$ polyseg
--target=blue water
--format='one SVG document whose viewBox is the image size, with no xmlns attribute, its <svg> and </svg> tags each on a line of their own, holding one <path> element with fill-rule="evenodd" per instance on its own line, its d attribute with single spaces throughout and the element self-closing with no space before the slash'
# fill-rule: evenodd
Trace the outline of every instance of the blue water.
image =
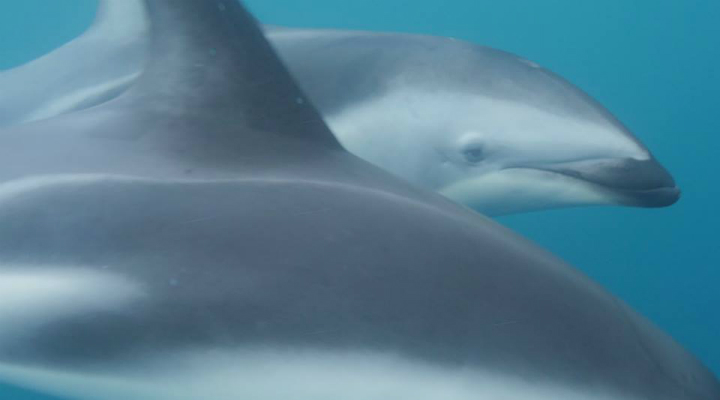
<svg viewBox="0 0 720 400">
<path fill-rule="evenodd" d="M 718 110 L 720 89 L 720 1 L 714 0 L 611 0 L 593 1 L 557 0 L 247 0 L 262 22 L 295 26 L 335 27 L 414 32 L 453 36 L 517 53 L 557 72 L 592 94 L 620 118 L 653 152 L 671 170 L 685 193 L 680 203 L 670 208 L 657 210 L 610 208 L 587 208 L 534 213 L 502 218 L 501 222 L 527 236 L 579 267 L 663 328 L 720 374 L 720 246 L 718 238 L 720 215 L 717 211 L 720 181 L 720 123 Z M 0 5 L 0 68 L 7 68 L 32 59 L 82 32 L 92 19 L 95 3 L 90 0 L 4 0 Z M 31 396 L 0 389 L 1 399 L 41 399 Z"/>
</svg>

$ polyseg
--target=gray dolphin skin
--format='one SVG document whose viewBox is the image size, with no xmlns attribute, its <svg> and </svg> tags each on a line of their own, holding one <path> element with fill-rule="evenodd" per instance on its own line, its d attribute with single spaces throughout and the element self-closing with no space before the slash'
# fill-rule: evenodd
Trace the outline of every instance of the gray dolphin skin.
<svg viewBox="0 0 720 400">
<path fill-rule="evenodd" d="M 173 399 L 366 400 L 370 399 L 645 400 L 720 400 L 720 384 L 704 366 L 667 336 L 579 272 L 488 219 L 437 194 L 409 184 L 345 151 L 281 64 L 250 14 L 235 0 L 146 0 L 151 24 L 151 57 L 138 82 L 116 99 L 90 109 L 0 131 L 0 381 L 71 399 Z"/>
<path fill-rule="evenodd" d="M 141 71 L 146 55 L 148 28 L 143 3 L 139 0 L 100 0 L 95 23 L 82 35 L 50 53 L 19 67 L 0 72 L 0 128 L 22 123 L 39 120 L 101 104 L 119 95 L 130 87 Z"/>
<path fill-rule="evenodd" d="M 658 207 L 674 204 L 680 193 L 669 173 L 654 159 L 649 150 L 600 104 L 560 77 L 534 63 L 505 52 L 452 39 L 428 36 L 333 30 L 292 29 L 267 26 L 266 35 L 345 149 L 416 185 L 439 192 L 488 216 L 570 206 L 617 204 L 629 206 Z M 128 88 L 140 73 L 147 50 L 147 22 L 141 3 L 137 0 L 118 1 L 102 0 L 96 22 L 86 34 L 36 61 L 0 74 L 0 126 L 7 126 L 88 108 L 114 98 Z"/>
</svg>

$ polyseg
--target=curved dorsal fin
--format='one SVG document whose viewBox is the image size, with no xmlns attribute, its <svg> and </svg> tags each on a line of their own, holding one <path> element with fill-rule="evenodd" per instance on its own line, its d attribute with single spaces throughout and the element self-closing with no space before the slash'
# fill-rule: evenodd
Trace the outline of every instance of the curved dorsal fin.
<svg viewBox="0 0 720 400">
<path fill-rule="evenodd" d="M 310 104 L 269 45 L 252 15 L 236 0 L 145 0 L 151 27 L 151 45 L 148 63 L 143 73 L 126 97 L 177 119 L 191 120 L 196 127 L 204 121 L 215 126 L 220 123 L 237 127 L 236 134 L 249 135 L 256 133 L 286 136 L 305 142 L 311 141 L 337 148 L 341 147 L 314 107 Z"/>
</svg>

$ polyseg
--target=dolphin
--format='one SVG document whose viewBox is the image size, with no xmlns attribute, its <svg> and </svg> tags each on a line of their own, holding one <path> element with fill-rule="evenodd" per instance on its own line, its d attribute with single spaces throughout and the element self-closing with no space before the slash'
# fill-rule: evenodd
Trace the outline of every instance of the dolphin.
<svg viewBox="0 0 720 400">
<path fill-rule="evenodd" d="M 145 0 L 151 25 L 149 63 L 133 86 L 119 97 L 92 108 L 0 131 L 0 382 L 72 399 L 328 399 L 696 400 L 720 400 L 720 384 L 706 368 L 669 337 L 575 269 L 481 215 L 395 177 L 344 150 L 272 50 L 252 16 L 235 0 Z"/>
<path fill-rule="evenodd" d="M 270 28 L 268 36 L 296 79 L 318 106 L 331 129 L 346 148 L 357 155 L 419 186 L 436 191 L 490 216 L 552 208 L 598 204 L 619 204 L 631 206 L 658 207 L 671 205 L 679 199 L 679 191 L 671 175 L 657 162 L 648 149 L 602 106 L 566 80 L 532 62 L 502 51 L 448 38 L 402 34 Z"/>
<path fill-rule="evenodd" d="M 670 174 L 657 162 L 648 149 L 602 106 L 569 82 L 532 62 L 502 51 L 444 37 L 334 30 L 296 29 L 266 26 L 265 33 L 294 76 L 346 149 L 414 184 L 436 191 L 489 216 L 570 206 L 614 204 L 657 208 L 677 202 L 680 192 Z M 0 100 L 0 127 L 26 122 L 87 108 L 118 96 L 132 84 L 140 72 L 147 48 L 147 22 L 139 0 L 115 1 L 101 0 L 97 20 L 86 34 L 55 51 L 24 66 L 0 74 L 0 85 L 5 95 Z"/>
</svg>

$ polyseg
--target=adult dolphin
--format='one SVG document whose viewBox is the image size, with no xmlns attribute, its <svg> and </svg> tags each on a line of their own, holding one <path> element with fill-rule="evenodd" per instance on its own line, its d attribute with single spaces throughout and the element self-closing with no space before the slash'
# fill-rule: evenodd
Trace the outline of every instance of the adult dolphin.
<svg viewBox="0 0 720 400">
<path fill-rule="evenodd" d="M 0 381 L 75 399 L 370 399 L 551 399 L 720 400 L 720 385 L 710 372 L 668 337 L 574 269 L 480 215 L 402 181 L 344 151 L 279 62 L 252 18 L 236 0 L 146 0 L 152 25 L 152 57 L 136 85 L 115 100 L 88 110 L 0 131 Z"/>
<path fill-rule="evenodd" d="M 679 197 L 679 191 L 672 177 L 654 158 L 648 149 L 602 106 L 572 84 L 538 65 L 509 53 L 448 38 L 415 35 L 329 30 L 306 30 L 271 28 L 266 33 L 296 79 L 321 111 L 330 128 L 346 148 L 355 154 L 419 186 L 439 192 L 452 199 L 489 215 L 582 205 L 613 204 L 648 207 L 660 207 L 673 204 Z"/>
<path fill-rule="evenodd" d="M 555 74 L 517 56 L 494 49 L 445 38 L 414 35 L 328 30 L 314 30 L 266 27 L 266 34 L 341 143 L 351 152 L 415 184 L 438 192 L 489 215 L 494 215 L 567 206 L 610 204 L 653 207 L 671 205 L 680 195 L 671 176 L 620 122 L 582 91 Z M 1 74 L 0 126 L 31 121 L 99 104 L 122 93 L 135 80 L 144 59 L 147 35 L 144 11 L 137 0 L 118 1 L 102 0 L 96 22 L 88 33 L 34 62 Z"/>
</svg>

